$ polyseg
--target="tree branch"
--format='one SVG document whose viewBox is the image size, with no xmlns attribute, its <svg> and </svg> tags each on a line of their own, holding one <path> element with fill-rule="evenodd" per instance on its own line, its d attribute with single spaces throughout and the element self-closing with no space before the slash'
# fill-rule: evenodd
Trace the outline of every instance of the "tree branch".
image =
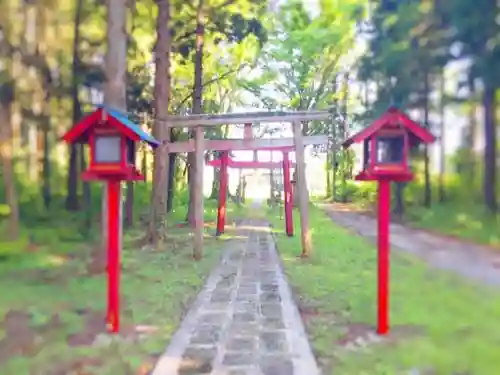
<svg viewBox="0 0 500 375">
<path fill-rule="evenodd" d="M 228 71 L 217 77 L 211 79 L 203 83 L 202 86 L 204 88 L 227 77 L 228 76 L 239 71 L 247 65 L 243 64 L 239 67 L 239 68 Z M 174 112 L 178 112 L 180 109 L 192 96 L 194 89 L 192 89 L 189 94 L 185 96 L 181 102 L 177 105 L 174 111 Z"/>
</svg>

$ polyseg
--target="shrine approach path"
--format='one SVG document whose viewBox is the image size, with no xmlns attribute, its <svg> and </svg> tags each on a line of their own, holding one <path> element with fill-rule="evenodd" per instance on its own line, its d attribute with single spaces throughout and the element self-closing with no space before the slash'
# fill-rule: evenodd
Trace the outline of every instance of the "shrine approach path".
<svg viewBox="0 0 500 375">
<path fill-rule="evenodd" d="M 281 265 L 269 227 L 269 223 L 263 220 L 246 220 L 239 222 L 233 233 L 227 233 L 234 237 L 228 240 L 220 264 L 212 273 L 165 352 L 160 358 L 152 375 L 208 374 L 213 375 L 318 375 L 319 371 L 306 336 L 304 328 Z"/>
</svg>

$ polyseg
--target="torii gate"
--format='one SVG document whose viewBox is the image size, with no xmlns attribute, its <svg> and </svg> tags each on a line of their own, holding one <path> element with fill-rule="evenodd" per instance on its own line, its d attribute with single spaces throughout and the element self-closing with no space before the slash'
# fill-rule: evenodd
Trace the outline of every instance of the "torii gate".
<svg viewBox="0 0 500 375">
<path fill-rule="evenodd" d="M 228 168 L 243 169 L 272 169 L 283 168 L 284 199 L 285 213 L 285 231 L 288 236 L 293 236 L 293 193 L 290 175 L 290 168 L 295 168 L 295 163 L 290 163 L 288 150 L 283 152 L 283 162 L 263 161 L 235 161 L 229 158 L 229 151 L 223 151 L 219 159 L 212 160 L 206 163 L 206 165 L 220 168 L 220 178 L 217 222 L 216 237 L 224 233 L 225 226 L 228 180 Z M 245 130 L 249 129 L 251 135 L 251 124 L 245 124 Z M 245 139 L 249 136 L 246 130 Z"/>
<path fill-rule="evenodd" d="M 168 153 L 177 153 L 194 152 L 195 156 L 194 204 L 195 227 L 194 232 L 194 256 L 197 260 L 202 257 L 203 249 L 204 219 L 203 199 L 203 181 L 204 151 L 209 150 L 215 151 L 248 150 L 268 150 L 287 149 L 296 151 L 297 177 L 296 189 L 298 196 L 298 206 L 300 214 L 302 250 L 302 256 L 308 256 L 312 249 L 311 236 L 309 228 L 308 191 L 306 181 L 304 148 L 308 145 L 323 145 L 329 142 L 327 135 L 303 136 L 302 131 L 302 123 L 314 120 L 330 120 L 332 114 L 328 111 L 324 111 L 270 112 L 261 112 L 222 114 L 205 114 L 182 116 L 168 116 L 162 120 L 168 128 L 195 128 L 195 138 L 184 142 L 171 142 L 168 138 L 164 141 Z M 210 127 L 224 125 L 249 124 L 258 124 L 263 122 L 286 123 L 291 123 L 294 134 L 293 138 L 261 139 L 249 138 L 240 139 L 204 140 L 204 127 Z"/>
</svg>

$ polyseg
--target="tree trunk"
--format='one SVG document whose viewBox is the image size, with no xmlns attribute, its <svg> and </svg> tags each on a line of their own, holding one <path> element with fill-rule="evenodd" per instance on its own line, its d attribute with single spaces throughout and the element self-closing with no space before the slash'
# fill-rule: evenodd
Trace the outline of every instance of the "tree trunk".
<svg viewBox="0 0 500 375">
<path fill-rule="evenodd" d="M 195 47 L 194 70 L 194 81 L 192 103 L 192 113 L 197 114 L 202 113 L 203 75 L 203 59 L 204 45 L 205 23 L 203 11 L 204 0 L 199 0 L 196 15 L 196 32 Z M 194 226 L 194 190 L 195 174 L 196 174 L 194 161 L 195 153 L 193 152 L 188 155 L 188 172 L 189 194 L 189 200 L 187 216 L 187 221 L 190 226 Z"/>
<path fill-rule="evenodd" d="M 484 136 L 485 140 L 484 159 L 484 176 L 483 185 L 485 204 L 487 209 L 491 214 L 496 215 L 497 211 L 496 188 L 496 146 L 497 142 L 496 123 L 496 117 L 495 113 L 496 109 L 496 101 L 495 97 L 496 89 L 486 82 L 483 95 L 484 117 Z"/>
<path fill-rule="evenodd" d="M 71 97 L 73 105 L 72 114 L 72 120 L 74 125 L 81 119 L 81 107 L 78 94 L 79 90 L 78 80 L 78 76 L 80 73 L 80 64 L 79 51 L 78 47 L 80 42 L 80 27 L 82 16 L 83 0 L 77 0 L 74 19 L 73 59 L 72 64 L 72 76 Z M 76 211 L 79 205 L 78 198 L 78 183 L 79 177 L 78 172 L 78 145 L 74 144 L 70 144 L 70 152 L 68 176 L 67 183 L 66 209 L 72 211 Z M 83 152 L 83 147 L 81 147 L 81 152 Z"/>
<path fill-rule="evenodd" d="M 343 139 L 346 139 L 348 134 L 347 111 L 347 107 L 349 91 L 349 73 L 345 73 L 344 80 L 342 89 L 343 93 L 342 110 L 342 135 Z M 347 150 L 343 149 L 342 152 L 342 197 L 341 199 L 344 204 L 347 200 L 347 189 L 346 185 L 347 183 L 346 179 L 347 161 Z"/>
<path fill-rule="evenodd" d="M 0 157 L 3 180 L 5 188 L 5 200 L 9 208 L 8 223 L 6 237 L 11 240 L 16 240 L 19 236 L 19 228 L 20 222 L 18 202 L 18 198 L 15 183 L 15 176 L 12 158 L 13 153 L 12 138 L 11 105 L 14 98 L 14 84 L 12 80 L 0 86 Z"/>
<path fill-rule="evenodd" d="M 167 212 L 170 213 L 173 209 L 173 204 L 175 196 L 175 186 L 176 178 L 175 180 L 176 174 L 177 154 L 172 152 L 169 156 L 168 178 L 167 197 Z"/>
<path fill-rule="evenodd" d="M 154 122 L 153 131 L 154 136 L 160 141 L 165 142 L 169 142 L 170 138 L 170 131 L 162 120 L 167 117 L 170 97 L 170 57 L 171 47 L 170 24 L 170 0 L 157 0 L 158 12 L 156 27 L 157 37 L 155 55 L 155 68 L 154 97 L 155 113 L 156 117 Z M 161 146 L 155 151 L 154 162 L 154 168 L 152 198 L 148 236 L 149 241 L 156 246 L 163 241 L 166 233 L 166 225 L 169 166 L 169 158 L 166 147 Z"/>
<path fill-rule="evenodd" d="M 92 206 L 92 199 L 91 194 L 90 183 L 86 181 L 83 181 L 83 204 L 85 215 L 84 228 L 83 228 L 86 236 L 90 235 L 92 227 L 92 213 L 93 215 Z M 85 170 L 86 168 L 85 145 L 82 144 L 80 147 L 79 158 L 80 156 L 80 170 Z"/>
<path fill-rule="evenodd" d="M 127 45 L 126 22 L 127 17 L 126 6 L 126 2 L 122 0 L 107 0 L 107 47 L 105 59 L 105 70 L 106 80 L 104 88 L 104 102 L 106 106 L 115 109 L 126 112 L 126 82 L 127 60 Z M 105 265 L 108 235 L 107 230 L 107 206 L 108 202 L 106 185 L 103 185 L 102 194 L 101 239 L 101 251 L 98 266 Z M 119 217 L 121 232 L 122 218 L 122 205 L 120 201 Z"/>
<path fill-rule="evenodd" d="M 444 179 L 446 171 L 446 151 L 445 146 L 446 142 L 445 125 L 445 83 L 444 68 L 441 75 L 440 86 L 440 102 L 439 106 L 440 122 L 440 161 L 438 189 L 438 198 L 440 203 L 444 202 L 446 198 L 445 193 Z"/>
<path fill-rule="evenodd" d="M 48 116 L 46 117 L 44 116 L 43 133 L 43 153 L 42 166 L 43 164 L 42 173 L 43 178 L 42 181 L 42 194 L 44 205 L 47 210 L 50 208 L 52 198 L 51 187 L 51 166 L 49 154 L 50 154 L 50 139 L 49 135 L 50 125 L 50 120 Z"/>
<path fill-rule="evenodd" d="M 474 77 L 470 73 L 468 77 L 469 96 L 470 94 L 469 103 L 469 111 L 468 115 L 469 119 L 469 130 L 467 136 L 466 144 L 467 150 L 467 161 L 466 159 L 467 166 L 466 170 L 471 182 L 475 182 L 476 176 L 475 170 L 476 158 L 475 151 L 477 130 L 478 130 L 477 112 L 476 93 L 476 87 Z M 474 184 L 475 189 L 477 184 Z"/>
<path fill-rule="evenodd" d="M 424 147 L 424 178 L 425 182 L 424 191 L 424 207 L 431 207 L 432 198 L 430 176 L 430 170 L 429 151 L 427 143 Z M 429 91 L 429 80 L 430 78 L 428 73 L 426 70 L 424 78 L 423 102 L 424 120 L 424 126 L 429 129 Z"/>
</svg>

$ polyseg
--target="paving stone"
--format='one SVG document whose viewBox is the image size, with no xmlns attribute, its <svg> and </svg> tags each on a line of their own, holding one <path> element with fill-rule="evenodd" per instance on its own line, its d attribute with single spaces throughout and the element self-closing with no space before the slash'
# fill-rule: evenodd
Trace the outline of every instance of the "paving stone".
<svg viewBox="0 0 500 375">
<path fill-rule="evenodd" d="M 203 306 L 203 309 L 206 310 L 210 312 L 222 311 L 226 311 L 228 307 L 228 303 L 226 302 L 209 302 Z"/>
<path fill-rule="evenodd" d="M 251 267 L 253 268 L 246 268 L 242 269 L 242 271 L 241 275 L 243 276 L 252 277 L 252 278 L 257 275 L 255 274 L 258 272 L 255 268 Z"/>
<path fill-rule="evenodd" d="M 279 291 L 279 285 L 276 283 L 265 283 L 267 284 L 262 284 L 260 287 L 261 290 L 267 292 L 275 292 Z"/>
<path fill-rule="evenodd" d="M 221 336 L 221 328 L 218 326 L 199 326 L 193 333 L 191 337 L 191 344 L 213 345 L 219 341 Z"/>
<path fill-rule="evenodd" d="M 261 349 L 265 352 L 282 352 L 288 349 L 287 341 L 285 333 L 280 331 L 265 331 L 260 333 L 260 345 Z"/>
<path fill-rule="evenodd" d="M 261 321 L 262 327 L 267 330 L 280 330 L 285 329 L 285 325 L 281 317 L 277 318 L 263 318 Z"/>
<path fill-rule="evenodd" d="M 234 305 L 234 311 L 240 313 L 249 313 L 256 314 L 258 309 L 257 307 L 257 303 L 253 301 L 237 301 Z"/>
<path fill-rule="evenodd" d="M 220 325 L 220 323 L 226 320 L 227 320 L 228 316 L 226 313 L 205 313 L 200 316 L 200 321 L 199 323 L 203 325 Z"/>
<path fill-rule="evenodd" d="M 282 309 L 281 304 L 277 303 L 261 303 L 260 308 L 261 313 L 264 317 L 271 318 L 278 318 L 282 317 Z"/>
<path fill-rule="evenodd" d="M 238 294 L 256 294 L 257 292 L 257 285 L 246 285 L 244 286 L 240 286 L 238 289 Z"/>
<path fill-rule="evenodd" d="M 236 277 L 238 269 L 237 266 L 233 266 L 227 265 L 220 271 L 220 275 L 222 278 L 223 279 L 231 277 Z"/>
<path fill-rule="evenodd" d="M 204 348 L 188 347 L 185 351 L 182 357 L 178 372 L 179 375 L 204 374 L 210 374 L 213 368 L 212 364 L 217 352 L 215 347 L 211 348 Z"/>
<path fill-rule="evenodd" d="M 257 279 L 253 279 L 252 281 L 248 282 L 240 282 L 239 286 L 241 287 L 248 288 L 257 288 L 258 286 L 258 284 Z"/>
<path fill-rule="evenodd" d="M 254 363 L 255 361 L 255 357 L 253 353 L 249 352 L 226 352 L 223 359 L 222 363 L 227 366 L 241 366 L 250 365 Z"/>
<path fill-rule="evenodd" d="M 228 292 L 213 292 L 213 293 L 210 300 L 212 302 L 229 302 L 231 299 L 231 294 Z"/>
<path fill-rule="evenodd" d="M 240 279 L 240 283 L 251 283 L 255 282 L 257 278 L 256 277 L 252 275 L 253 276 L 248 276 L 242 275 Z"/>
<path fill-rule="evenodd" d="M 290 359 L 282 357 L 277 357 L 271 356 L 273 357 L 266 357 L 262 358 L 259 362 L 261 371 L 265 375 L 294 375 L 294 370 L 293 363 Z"/>
<path fill-rule="evenodd" d="M 227 373 L 227 375 L 248 375 L 253 374 L 251 371 L 251 369 L 230 369 Z"/>
<path fill-rule="evenodd" d="M 233 315 L 233 322 L 255 322 L 257 319 L 256 314 L 252 313 L 244 312 L 235 312 Z"/>
<path fill-rule="evenodd" d="M 258 326 L 255 322 L 251 323 L 247 322 L 233 322 L 229 328 L 229 335 L 232 336 L 241 336 L 256 335 L 258 331 Z"/>
<path fill-rule="evenodd" d="M 256 294 L 252 295 L 248 294 L 237 294 L 236 299 L 237 302 L 252 302 L 256 303 L 259 298 L 260 297 Z"/>
<path fill-rule="evenodd" d="M 242 253 L 240 252 L 233 252 L 233 253 L 229 255 L 229 259 L 232 261 L 239 261 L 242 257 Z"/>
<path fill-rule="evenodd" d="M 240 337 L 235 337 L 229 340 L 229 341 L 226 345 L 226 350 L 231 351 L 244 351 L 253 352 L 256 348 L 257 344 L 256 339 L 254 336 L 242 336 Z"/>
<path fill-rule="evenodd" d="M 216 286 L 216 290 L 221 289 L 223 289 L 231 287 L 235 283 L 236 277 L 226 277 L 228 278 L 224 278 L 217 282 Z"/>
<path fill-rule="evenodd" d="M 280 302 L 281 301 L 281 297 L 279 293 L 277 292 L 264 292 L 260 294 L 260 300 L 264 303 L 276 302 Z"/>
</svg>

